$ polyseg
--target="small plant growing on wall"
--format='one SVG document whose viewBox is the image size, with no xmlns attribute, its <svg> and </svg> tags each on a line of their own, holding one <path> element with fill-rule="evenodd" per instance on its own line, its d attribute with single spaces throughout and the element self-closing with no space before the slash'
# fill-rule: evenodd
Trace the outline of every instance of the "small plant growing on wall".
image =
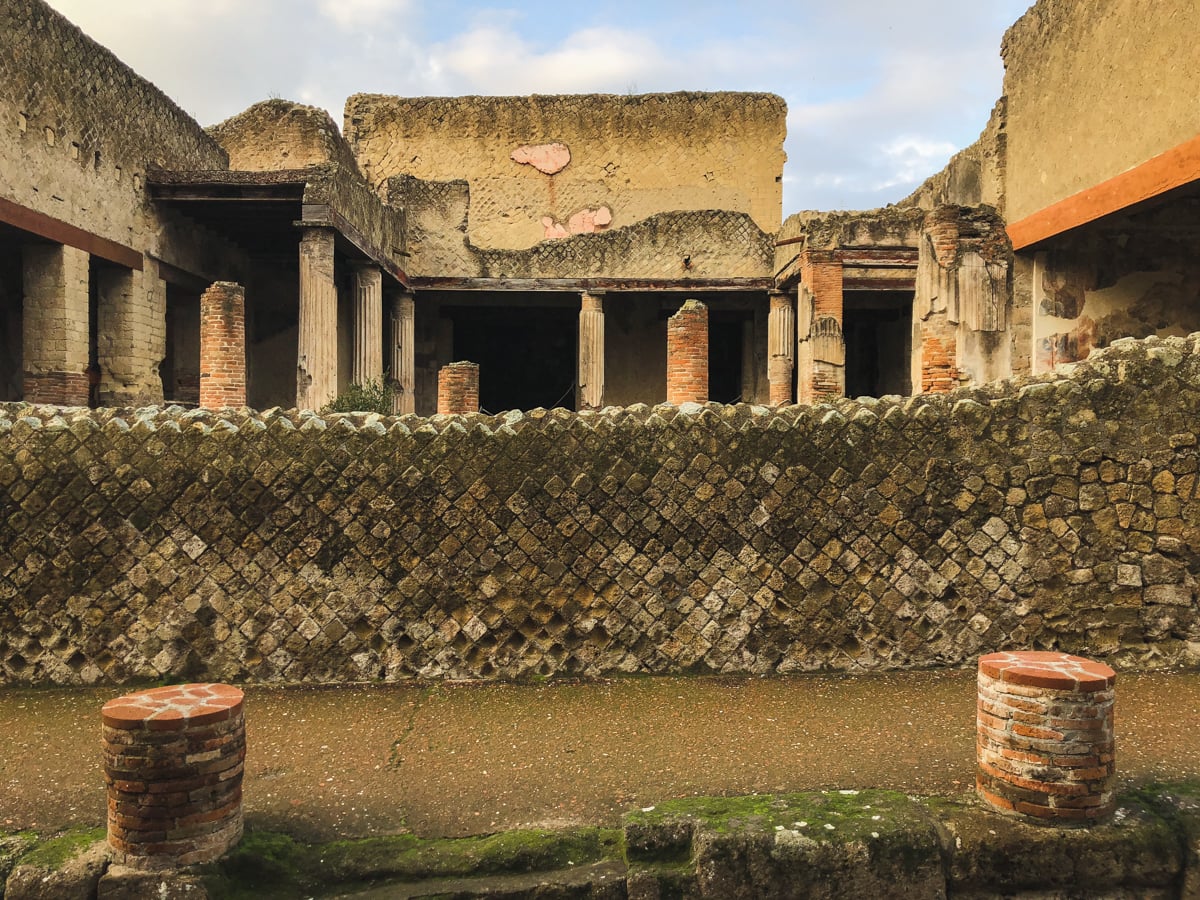
<svg viewBox="0 0 1200 900">
<path fill-rule="evenodd" d="M 393 414 L 393 388 L 386 382 L 373 379 L 365 383 L 352 383 L 339 395 L 322 409 L 321 413 L 358 412 L 372 412 L 387 415 Z"/>
</svg>

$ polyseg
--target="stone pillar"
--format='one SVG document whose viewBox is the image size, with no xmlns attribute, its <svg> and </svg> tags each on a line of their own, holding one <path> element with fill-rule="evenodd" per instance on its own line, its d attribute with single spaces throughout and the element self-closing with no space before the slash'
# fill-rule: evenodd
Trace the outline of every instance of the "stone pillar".
<svg viewBox="0 0 1200 900">
<path fill-rule="evenodd" d="M 200 297 L 200 348 L 201 362 L 199 405 L 206 408 L 240 407 L 246 405 L 246 367 L 244 289 L 238 284 L 227 282 L 216 282 Z"/>
<path fill-rule="evenodd" d="M 796 346 L 795 311 L 790 296 L 782 292 L 771 292 L 768 325 L 768 376 L 770 405 L 789 405 L 793 400 L 792 387 Z"/>
<path fill-rule="evenodd" d="M 97 362 L 99 369 L 98 402 L 104 406 L 136 406 L 162 402 L 163 397 L 160 367 L 166 355 L 166 285 L 158 276 L 157 262 L 147 257 L 142 271 L 106 265 L 94 269 L 97 280 Z"/>
<path fill-rule="evenodd" d="M 844 304 L 843 299 L 843 265 L 836 251 L 805 251 L 801 261 L 801 288 L 797 306 L 807 303 L 807 308 L 797 317 L 806 327 L 798 329 L 798 396 L 801 402 L 813 402 L 845 395 L 845 346 L 842 328 Z"/>
<path fill-rule="evenodd" d="M 479 366 L 471 362 L 454 362 L 440 369 L 438 375 L 438 386 L 437 413 L 449 415 L 474 413 L 479 411 Z"/>
<path fill-rule="evenodd" d="M 1002 652 L 981 656 L 978 666 L 977 743 L 977 790 L 982 800 L 996 810 L 1034 822 L 1058 825 L 1088 824 L 1104 818 L 1114 810 L 1115 751 L 1113 726 L 1114 670 L 1102 664 L 1060 652 Z"/>
<path fill-rule="evenodd" d="M 299 248 L 299 326 L 296 406 L 300 409 L 318 410 L 336 398 L 338 384 L 337 355 L 337 293 L 334 275 L 334 231 L 323 228 L 304 229 Z"/>
<path fill-rule="evenodd" d="M 579 324 L 577 410 L 599 409 L 603 407 L 605 380 L 605 340 L 603 298 L 603 293 L 584 292 L 582 296 Z"/>
<path fill-rule="evenodd" d="M 27 244 L 22 247 L 24 296 L 23 307 L 23 392 L 26 402 L 86 407 L 89 397 L 89 256 L 86 252 L 62 245 L 44 244 Z"/>
<path fill-rule="evenodd" d="M 412 294 L 404 293 L 392 297 L 390 310 L 389 371 L 391 375 L 393 395 L 393 411 L 397 414 L 415 413 L 415 302 Z"/>
<path fill-rule="evenodd" d="M 687 402 L 705 403 L 708 399 L 708 309 L 700 300 L 688 300 L 668 321 L 667 332 L 667 402 L 678 405 Z"/>
<path fill-rule="evenodd" d="M 189 684 L 147 690 L 111 700 L 102 708 L 104 768 L 108 799 L 108 841 L 117 863 L 142 868 L 162 869 L 214 861 L 238 843 L 243 831 L 242 786 L 245 752 L 245 734 L 242 691 L 223 684 Z"/>
<path fill-rule="evenodd" d="M 364 265 L 355 267 L 354 339 L 353 343 L 351 381 L 362 386 L 372 382 L 382 383 L 383 373 L 382 273 L 376 265 Z"/>
</svg>

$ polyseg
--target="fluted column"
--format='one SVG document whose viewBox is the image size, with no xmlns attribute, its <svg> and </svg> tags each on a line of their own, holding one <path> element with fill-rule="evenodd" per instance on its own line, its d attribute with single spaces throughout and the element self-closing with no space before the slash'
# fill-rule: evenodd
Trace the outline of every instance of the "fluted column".
<svg viewBox="0 0 1200 900">
<path fill-rule="evenodd" d="M 768 325 L 768 376 L 771 405 L 789 405 L 793 401 L 792 386 L 796 345 L 795 312 L 791 297 L 784 292 L 771 292 Z"/>
<path fill-rule="evenodd" d="M 393 394 L 393 409 L 396 414 L 406 414 L 415 412 L 415 307 L 413 294 L 404 293 L 392 296 L 390 307 L 389 371 L 391 375 Z"/>
<path fill-rule="evenodd" d="M 355 268 L 355 293 L 353 346 L 351 382 L 361 385 L 382 381 L 383 373 L 382 273 L 376 265 L 362 265 Z"/>
<path fill-rule="evenodd" d="M 579 324 L 578 359 L 578 386 L 577 409 L 602 409 L 604 398 L 605 376 L 605 343 L 603 294 L 586 292 L 582 294 Z"/>
<path fill-rule="evenodd" d="M 296 406 L 301 409 L 318 410 L 335 398 L 337 393 L 337 294 L 334 276 L 334 231 L 323 228 L 304 229 L 300 243 L 299 314 Z"/>
</svg>

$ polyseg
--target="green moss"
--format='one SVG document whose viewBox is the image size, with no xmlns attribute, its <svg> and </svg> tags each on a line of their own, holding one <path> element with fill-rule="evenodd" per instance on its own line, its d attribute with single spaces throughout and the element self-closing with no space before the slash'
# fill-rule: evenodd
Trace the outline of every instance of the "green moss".
<svg viewBox="0 0 1200 900">
<path fill-rule="evenodd" d="M 98 841 L 103 841 L 106 836 L 105 828 L 80 828 L 71 829 L 40 843 L 17 860 L 17 864 L 34 866 L 54 871 L 59 869 L 68 861 L 81 853 Z"/>
<path fill-rule="evenodd" d="M 621 857 L 621 832 L 615 829 L 584 828 L 565 831 L 535 830 L 505 832 L 489 836 L 436 840 L 400 835 L 309 845 L 299 843 L 285 835 L 266 832 L 249 832 L 238 847 L 223 860 L 207 868 L 204 882 L 212 897 L 233 900 L 252 897 L 273 898 L 296 897 L 361 884 L 546 871 Z"/>
<path fill-rule="evenodd" d="M 842 844 L 859 841 L 868 847 L 872 860 L 886 862 L 911 872 L 928 863 L 937 846 L 933 823 L 923 803 L 896 792 L 867 790 L 863 791 L 833 791 L 776 795 L 692 798 L 664 802 L 648 812 L 636 812 L 626 816 L 627 859 L 645 862 L 677 863 L 691 849 L 685 844 L 694 828 L 719 835 L 789 831 L 819 844 Z"/>
</svg>

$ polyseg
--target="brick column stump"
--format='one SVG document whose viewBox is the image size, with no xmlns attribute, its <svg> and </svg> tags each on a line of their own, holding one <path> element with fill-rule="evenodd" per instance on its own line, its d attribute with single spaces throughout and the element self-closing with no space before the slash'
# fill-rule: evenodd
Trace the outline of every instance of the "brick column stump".
<svg viewBox="0 0 1200 900">
<path fill-rule="evenodd" d="M 104 766 L 108 800 L 108 841 L 119 863 L 139 868 L 162 869 L 214 861 L 237 844 L 243 831 L 242 784 L 245 749 L 243 692 L 224 684 L 189 684 L 141 691 L 109 701 L 102 709 Z"/>
<path fill-rule="evenodd" d="M 698 300 L 687 300 L 667 322 L 667 403 L 678 405 L 689 402 L 706 403 L 709 395 L 709 343 L 708 308 Z"/>
<path fill-rule="evenodd" d="M 1115 672 L 1106 665 L 1062 652 L 998 652 L 980 657 L 978 668 L 977 736 L 977 793 L 994 810 L 1040 824 L 1063 826 L 1092 824 L 1114 811 L 1115 754 L 1113 724 Z"/>
<path fill-rule="evenodd" d="M 440 369 L 438 375 L 437 413 L 449 415 L 474 413 L 479 411 L 479 366 L 471 362 L 454 362 Z"/>
<path fill-rule="evenodd" d="M 215 282 L 202 295 L 200 301 L 200 340 L 201 372 L 199 378 L 199 406 L 206 408 L 242 407 L 246 405 L 246 342 L 244 289 L 238 284 L 230 282 Z"/>
</svg>

